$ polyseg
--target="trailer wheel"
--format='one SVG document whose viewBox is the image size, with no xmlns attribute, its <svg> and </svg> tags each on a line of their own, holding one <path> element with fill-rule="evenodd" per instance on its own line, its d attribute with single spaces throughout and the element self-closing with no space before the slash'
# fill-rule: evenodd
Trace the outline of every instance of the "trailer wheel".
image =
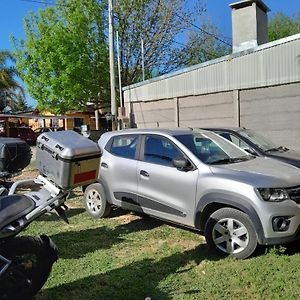
<svg viewBox="0 0 300 300">
<path fill-rule="evenodd" d="M 110 214 L 111 210 L 111 206 L 107 201 L 104 189 L 100 183 L 95 183 L 86 187 L 84 194 L 84 205 L 86 210 L 92 217 L 96 219 L 100 218 L 104 218 L 108 216 Z"/>
</svg>

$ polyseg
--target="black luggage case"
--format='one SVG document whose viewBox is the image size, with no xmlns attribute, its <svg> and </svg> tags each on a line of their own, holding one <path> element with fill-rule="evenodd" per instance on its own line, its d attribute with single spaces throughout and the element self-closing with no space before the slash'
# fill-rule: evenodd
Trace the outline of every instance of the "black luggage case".
<svg viewBox="0 0 300 300">
<path fill-rule="evenodd" d="M 30 163 L 31 159 L 31 150 L 28 144 L 24 141 L 20 139 L 16 138 L 0 138 L 0 176 L 6 173 L 10 174 L 18 172 L 22 170 Z"/>
</svg>

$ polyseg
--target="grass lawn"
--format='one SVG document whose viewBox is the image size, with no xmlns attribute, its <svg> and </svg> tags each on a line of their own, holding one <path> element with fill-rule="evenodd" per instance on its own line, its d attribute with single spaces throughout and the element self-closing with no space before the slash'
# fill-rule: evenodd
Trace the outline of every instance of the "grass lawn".
<svg viewBox="0 0 300 300">
<path fill-rule="evenodd" d="M 143 217 L 120 210 L 115 210 L 111 218 L 96 220 L 91 219 L 83 209 L 81 192 L 76 190 L 74 197 L 66 202 L 70 207 L 68 213 L 70 224 L 66 224 L 54 214 L 44 215 L 30 225 L 23 233 L 27 235 L 49 234 L 60 249 L 60 258 L 53 268 L 51 276 L 41 292 L 37 295 L 36 300 L 111 299 L 144 299 L 148 296 L 152 299 L 290 299 L 300 299 L 300 257 L 298 243 L 284 247 L 261 248 L 254 257 L 243 261 L 239 261 L 232 259 L 222 259 L 211 254 L 202 236 L 197 233 L 179 228 L 148 217 Z"/>
</svg>

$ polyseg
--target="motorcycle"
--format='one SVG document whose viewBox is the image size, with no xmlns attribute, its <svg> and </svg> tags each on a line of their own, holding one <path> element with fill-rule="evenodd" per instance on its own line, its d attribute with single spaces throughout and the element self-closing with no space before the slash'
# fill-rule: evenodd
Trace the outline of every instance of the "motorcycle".
<svg viewBox="0 0 300 300">
<path fill-rule="evenodd" d="M 24 180 L 20 180 L 12 184 L 7 196 L 0 197 L 0 300 L 21 300 L 31 299 L 43 286 L 47 280 L 50 274 L 52 266 L 58 258 L 58 249 L 52 240 L 46 234 L 39 237 L 25 236 L 15 236 L 20 232 L 39 216 L 53 209 L 67 222 L 67 219 L 62 205 L 66 199 L 67 193 L 60 190 L 40 174 L 36 179 Z M 15 194 L 17 188 L 25 184 L 34 186 L 34 190 L 38 187 L 37 191 L 31 191 L 23 195 Z"/>
<path fill-rule="evenodd" d="M 57 248 L 52 240 L 44 235 L 38 237 L 16 236 L 33 221 L 40 216 L 54 209 L 63 220 L 68 223 L 65 212 L 66 208 L 64 203 L 68 195 L 73 188 L 87 185 L 97 180 L 100 162 L 101 151 L 97 144 L 78 134 L 73 131 L 59 131 L 55 132 L 44 133 L 38 137 L 36 149 L 36 162 L 40 175 L 33 179 L 19 180 L 13 183 L 0 186 L 0 300 L 24 300 L 31 299 L 44 285 L 58 256 Z M 5 140 L 0 147 L 0 172 L 12 173 L 22 169 L 30 162 L 31 154 L 30 149 L 20 141 Z M 20 194 L 21 189 L 30 186 L 29 191 Z"/>
</svg>

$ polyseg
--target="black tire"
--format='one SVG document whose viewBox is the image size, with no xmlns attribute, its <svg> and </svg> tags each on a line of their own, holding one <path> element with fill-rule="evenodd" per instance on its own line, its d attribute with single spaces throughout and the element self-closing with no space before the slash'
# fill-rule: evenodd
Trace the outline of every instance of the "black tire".
<svg viewBox="0 0 300 300">
<path fill-rule="evenodd" d="M 214 212 L 209 218 L 205 227 L 205 235 L 207 243 L 213 251 L 222 256 L 230 256 L 239 259 L 244 259 L 250 256 L 255 250 L 257 246 L 257 236 L 253 225 L 248 215 L 236 209 L 225 207 Z"/>
<path fill-rule="evenodd" d="M 52 266 L 58 257 L 58 252 L 57 248 L 50 238 L 46 236 L 36 237 L 23 236 L 21 237 L 15 237 L 5 241 L 0 244 L 0 254 L 13 262 L 0 278 L 0 300 L 24 300 L 31 299 L 43 286 L 47 280 L 51 272 Z"/>
<path fill-rule="evenodd" d="M 85 189 L 83 201 L 84 201 L 84 205 L 86 210 L 92 217 L 96 219 L 100 218 L 104 218 L 108 216 L 110 214 L 111 210 L 111 206 L 107 201 L 106 195 L 102 185 L 99 183 L 95 183 L 90 185 Z"/>
</svg>

